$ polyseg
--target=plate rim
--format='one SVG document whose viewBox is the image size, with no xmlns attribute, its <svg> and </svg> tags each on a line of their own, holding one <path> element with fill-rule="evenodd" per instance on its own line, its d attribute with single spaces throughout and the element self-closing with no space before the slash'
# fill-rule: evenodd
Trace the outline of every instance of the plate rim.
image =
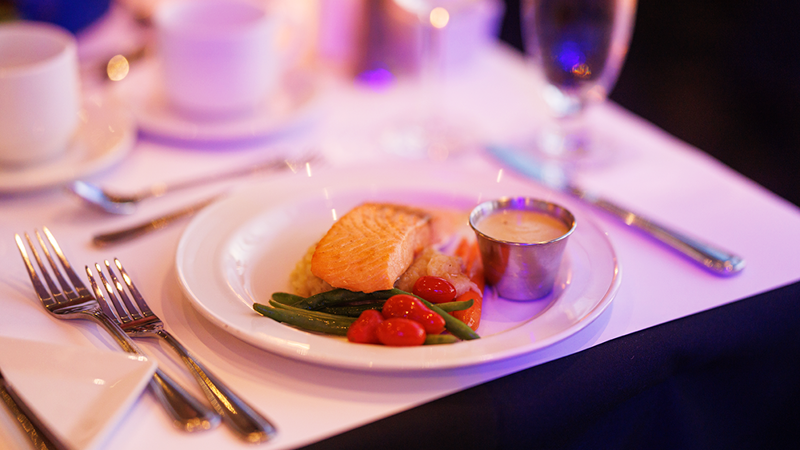
<svg viewBox="0 0 800 450">
<path fill-rule="evenodd" d="M 219 124 L 210 121 L 207 127 L 202 127 L 189 120 L 173 114 L 168 115 L 177 123 L 182 123 L 180 129 L 160 125 L 157 118 L 146 112 L 156 102 L 164 102 L 161 88 L 157 86 L 158 61 L 149 61 L 138 69 L 139 73 L 132 74 L 128 82 L 136 82 L 144 86 L 145 94 L 140 96 L 130 92 L 132 88 L 121 84 L 118 90 L 123 98 L 127 99 L 136 123 L 143 134 L 162 140 L 179 143 L 192 144 L 206 144 L 210 145 L 246 143 L 255 140 L 264 139 L 282 133 L 311 119 L 320 108 L 321 98 L 323 97 L 321 81 L 317 77 L 311 82 L 313 91 L 308 98 L 297 103 L 290 114 L 282 116 L 257 115 L 241 120 L 234 126 L 237 130 L 245 125 L 263 121 L 264 117 L 269 117 L 270 126 L 262 126 L 257 129 L 251 129 L 249 133 L 218 130 Z"/>
<path fill-rule="evenodd" d="M 0 167 L 0 175 L 13 175 L 12 177 L 0 176 L 0 193 L 9 193 L 26 192 L 44 189 L 62 185 L 86 176 L 92 175 L 113 166 L 125 157 L 135 145 L 136 127 L 133 119 L 122 104 L 107 96 L 86 95 L 82 100 L 83 109 L 92 109 L 96 111 L 88 115 L 93 122 L 81 121 L 67 149 L 68 152 L 85 143 L 93 144 L 94 139 L 88 139 L 89 130 L 101 130 L 110 134 L 116 132 L 120 133 L 120 138 L 115 144 L 105 148 L 94 157 L 74 161 L 58 170 L 56 174 L 44 180 L 37 179 L 37 172 L 49 170 L 56 161 L 22 168 L 17 171 L 5 171 Z M 107 127 L 100 126 L 101 122 L 108 125 Z M 109 126 L 116 131 L 108 130 Z"/>
<path fill-rule="evenodd" d="M 202 227 L 204 222 L 217 211 L 229 206 L 262 187 L 267 188 L 274 183 L 279 183 L 286 178 L 282 177 L 250 184 L 198 214 L 185 229 L 179 241 L 175 259 L 180 288 L 195 309 L 216 326 L 230 334 L 256 347 L 274 354 L 309 363 L 351 369 L 377 371 L 401 371 L 434 370 L 473 366 L 497 361 L 543 349 L 576 333 L 597 319 L 610 305 L 620 286 L 622 273 L 619 258 L 609 237 L 597 224 L 582 213 L 584 219 L 603 240 L 603 244 L 607 249 L 611 258 L 610 262 L 613 267 L 613 273 L 602 275 L 610 278 L 608 286 L 602 296 L 593 303 L 590 309 L 583 314 L 580 319 L 565 329 L 525 347 L 523 350 L 513 349 L 481 356 L 475 356 L 459 362 L 451 361 L 411 365 L 400 363 L 395 364 L 349 361 L 325 355 L 299 356 L 297 352 L 280 346 L 267 345 L 261 337 L 257 337 L 218 315 L 195 294 L 184 270 L 182 262 L 189 251 L 188 242 L 196 228 Z M 250 214 L 237 226 L 240 228 L 260 215 L 269 211 L 268 205 L 258 211 Z M 329 173 L 340 174 L 354 167 L 329 170 Z M 229 241 L 233 234 L 227 234 L 221 241 Z M 426 191 L 442 192 L 429 186 Z M 484 340 L 492 339 L 496 336 L 486 336 Z M 386 186 L 388 190 L 398 186 Z M 215 247 L 215 253 L 221 249 Z M 409 349 L 392 349 L 404 351 Z M 289 173 L 287 177 L 295 176 Z"/>
</svg>

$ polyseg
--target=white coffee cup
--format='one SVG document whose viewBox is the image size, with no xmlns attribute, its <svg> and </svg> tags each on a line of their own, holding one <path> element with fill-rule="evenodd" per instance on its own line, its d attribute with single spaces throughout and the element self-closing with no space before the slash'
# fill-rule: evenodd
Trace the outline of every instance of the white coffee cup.
<svg viewBox="0 0 800 450">
<path fill-rule="evenodd" d="M 56 157 L 66 151 L 79 123 L 80 101 L 80 88 L 76 42 L 73 35 L 60 27 L 44 23 L 19 21 L 0 25 L 0 164 L 12 166 L 32 164 Z"/>
<path fill-rule="evenodd" d="M 285 59 L 278 44 L 279 19 L 268 12 L 264 5 L 245 0 L 180 0 L 166 3 L 157 10 L 154 17 L 157 31 L 159 57 L 164 94 L 171 107 L 184 114 L 212 118 L 248 114 L 263 103 L 277 86 Z"/>
</svg>

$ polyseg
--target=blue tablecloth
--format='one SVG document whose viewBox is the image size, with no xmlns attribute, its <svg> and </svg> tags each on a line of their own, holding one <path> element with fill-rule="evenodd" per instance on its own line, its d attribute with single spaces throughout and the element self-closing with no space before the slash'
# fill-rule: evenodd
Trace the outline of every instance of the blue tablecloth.
<svg viewBox="0 0 800 450">
<path fill-rule="evenodd" d="M 769 292 L 631 334 L 566 357 L 474 387 L 309 446 L 308 450 L 373 448 L 434 449 L 460 448 L 491 449 L 523 448 L 528 449 L 762 449 L 798 448 L 800 433 L 800 282 Z"/>
</svg>

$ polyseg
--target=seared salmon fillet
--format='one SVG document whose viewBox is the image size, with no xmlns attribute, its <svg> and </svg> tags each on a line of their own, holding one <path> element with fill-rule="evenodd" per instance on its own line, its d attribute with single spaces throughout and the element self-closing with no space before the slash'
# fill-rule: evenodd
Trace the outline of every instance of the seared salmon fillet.
<svg viewBox="0 0 800 450">
<path fill-rule="evenodd" d="M 360 205 L 341 217 L 318 243 L 311 260 L 311 272 L 334 287 L 363 292 L 391 289 L 398 278 L 412 263 L 416 254 L 430 244 L 432 232 L 430 225 L 431 216 L 426 211 L 401 205 L 368 203 Z"/>
</svg>

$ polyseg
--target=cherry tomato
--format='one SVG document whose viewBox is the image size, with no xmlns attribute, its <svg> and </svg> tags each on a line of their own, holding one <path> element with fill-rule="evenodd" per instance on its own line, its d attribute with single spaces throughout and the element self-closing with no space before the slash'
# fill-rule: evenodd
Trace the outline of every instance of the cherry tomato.
<svg viewBox="0 0 800 450">
<path fill-rule="evenodd" d="M 385 319 L 396 318 L 407 318 L 419 323 L 423 326 L 427 334 L 439 334 L 445 330 L 445 322 L 443 317 L 429 309 L 422 301 L 410 295 L 400 294 L 391 297 L 387 300 L 382 309 L 382 314 Z"/>
<path fill-rule="evenodd" d="M 416 346 L 421 345 L 425 342 L 426 334 L 424 327 L 420 324 L 412 320 L 404 318 L 389 318 L 378 325 L 376 332 L 379 341 L 383 344 L 389 346 Z"/>
<path fill-rule="evenodd" d="M 453 301 L 457 294 L 455 286 L 444 278 L 433 276 L 421 276 L 415 283 L 413 287 L 413 293 L 426 300 L 432 303 L 441 303 Z"/>
<path fill-rule="evenodd" d="M 376 332 L 378 327 L 384 320 L 380 312 L 376 310 L 367 310 L 362 312 L 358 318 L 351 324 L 347 331 L 347 337 L 348 341 L 356 343 L 375 344 L 380 344 Z"/>
</svg>

